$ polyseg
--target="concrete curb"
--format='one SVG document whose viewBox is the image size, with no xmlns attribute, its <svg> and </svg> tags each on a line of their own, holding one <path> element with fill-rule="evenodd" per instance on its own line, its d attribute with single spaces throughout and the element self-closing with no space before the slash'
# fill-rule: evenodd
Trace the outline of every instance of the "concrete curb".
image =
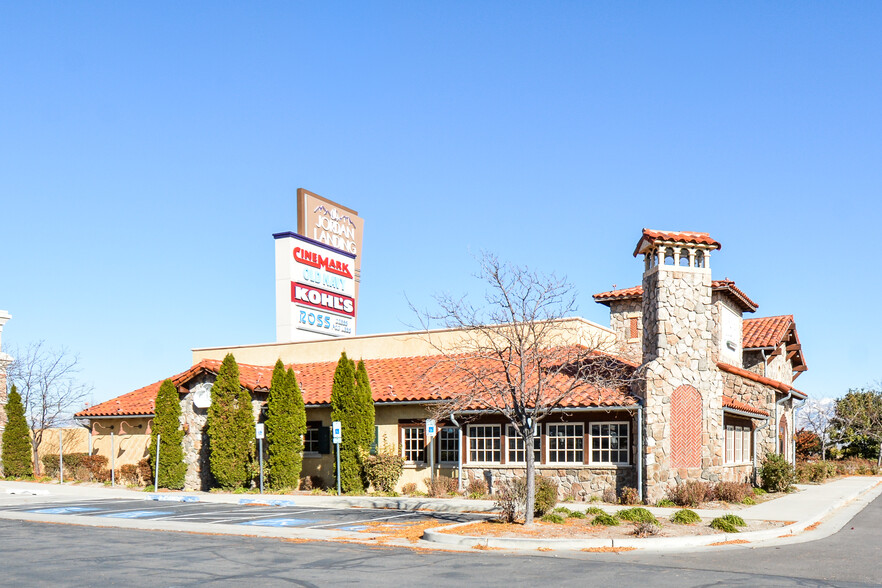
<svg viewBox="0 0 882 588">
<path fill-rule="evenodd" d="M 422 540 L 448 546 L 513 549 L 576 550 L 606 548 L 633 548 L 650 551 L 679 550 L 732 541 L 745 541 L 753 543 L 777 539 L 788 539 L 796 536 L 834 512 L 852 502 L 874 493 L 877 495 L 882 494 L 882 482 L 878 482 L 855 495 L 840 499 L 810 518 L 779 528 L 733 534 L 718 534 L 698 536 L 657 538 L 586 539 L 581 540 L 561 539 L 546 539 L 470 536 L 450 534 L 442 531 L 465 526 L 474 523 L 461 523 L 425 530 Z"/>
</svg>

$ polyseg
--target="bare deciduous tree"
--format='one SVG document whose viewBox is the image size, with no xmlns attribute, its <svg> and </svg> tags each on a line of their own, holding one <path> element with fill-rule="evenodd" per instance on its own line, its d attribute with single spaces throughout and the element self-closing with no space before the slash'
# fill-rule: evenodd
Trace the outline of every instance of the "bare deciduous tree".
<svg viewBox="0 0 882 588">
<path fill-rule="evenodd" d="M 435 368 L 442 368 L 456 384 L 446 387 L 442 398 L 433 408 L 433 416 L 440 419 L 465 411 L 501 415 L 512 424 L 525 449 L 527 492 L 525 523 L 532 524 L 535 502 L 535 468 L 533 448 L 537 424 L 581 393 L 620 395 L 630 382 L 634 368 L 606 353 L 614 349 L 615 341 L 577 319 L 565 320 L 576 308 L 575 290 L 568 280 L 500 262 L 494 255 L 484 253 L 479 260 L 480 270 L 476 276 L 487 284 L 483 304 L 475 305 L 466 297 L 436 296 L 437 311 L 415 311 L 431 341 L 433 326 L 457 329 L 457 341 L 432 342 L 440 354 Z"/>
<path fill-rule="evenodd" d="M 820 439 L 822 460 L 826 460 L 827 449 L 840 442 L 842 438 L 834 425 L 834 419 L 836 411 L 835 399 L 827 399 L 808 399 L 805 404 L 800 410 L 798 428 L 815 434 Z"/>
<path fill-rule="evenodd" d="M 79 372 L 79 357 L 65 348 L 51 349 L 42 340 L 22 348 L 12 350 L 13 361 L 9 366 L 7 376 L 9 385 L 15 385 L 20 393 L 31 432 L 32 451 L 35 468 L 38 474 L 42 469 L 37 450 L 42 442 L 44 432 L 48 429 L 68 424 L 75 410 L 82 407 L 92 388 L 79 382 L 77 376 Z"/>
</svg>

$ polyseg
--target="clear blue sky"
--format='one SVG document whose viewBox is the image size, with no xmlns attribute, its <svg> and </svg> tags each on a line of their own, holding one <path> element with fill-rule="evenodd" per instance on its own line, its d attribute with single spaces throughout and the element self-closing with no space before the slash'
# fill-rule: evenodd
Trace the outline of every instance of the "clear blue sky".
<svg viewBox="0 0 882 588">
<path fill-rule="evenodd" d="M 608 325 L 608 310 L 592 301 L 592 293 L 639 283 L 643 265 L 631 255 L 642 228 L 707 231 L 724 245 L 713 261 L 714 278 L 730 277 L 760 305 L 758 316 L 794 313 L 809 369 L 796 385 L 813 396 L 836 396 L 881 378 L 879 232 L 882 185 L 882 2 L 599 3 L 447 2 L 75 3 L 6 2 L 0 5 L 0 198 L 2 245 L 0 307 L 14 315 L 2 333 L 5 347 L 43 339 L 81 354 L 82 379 L 93 384 L 96 403 L 187 369 L 192 347 L 268 342 L 275 339 L 273 233 L 296 229 L 295 188 L 303 187 L 357 209 L 366 221 L 358 333 L 396 332 L 413 320 L 404 296 L 425 307 L 433 293 L 469 291 L 475 253 L 488 249 L 511 261 L 567 275 L 580 292 L 579 315 Z"/>
</svg>

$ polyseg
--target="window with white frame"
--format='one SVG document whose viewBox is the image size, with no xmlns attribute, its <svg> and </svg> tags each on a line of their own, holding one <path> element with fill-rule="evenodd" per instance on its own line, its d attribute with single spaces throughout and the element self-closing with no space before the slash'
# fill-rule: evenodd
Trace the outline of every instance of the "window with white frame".
<svg viewBox="0 0 882 588">
<path fill-rule="evenodd" d="M 421 424 L 416 426 L 406 426 L 401 428 L 401 439 L 402 455 L 406 462 L 415 463 L 423 463 L 426 461 L 425 446 L 425 426 Z"/>
<path fill-rule="evenodd" d="M 438 432 L 437 438 L 438 450 L 438 459 L 439 463 L 459 463 L 459 436 L 457 427 L 442 427 Z"/>
<path fill-rule="evenodd" d="M 499 463 L 501 460 L 501 425 L 471 425 L 469 428 L 469 461 L 472 463 Z"/>
<path fill-rule="evenodd" d="M 525 463 L 526 459 L 524 448 L 524 440 L 517 432 L 513 425 L 507 425 L 506 433 L 507 439 L 507 463 Z M 534 463 L 540 463 L 541 459 L 541 438 L 539 425 L 534 440 Z"/>
<path fill-rule="evenodd" d="M 319 441 L 320 429 L 319 425 L 312 425 L 308 424 L 304 435 L 303 436 L 303 454 L 318 455 L 319 453 Z"/>
<path fill-rule="evenodd" d="M 725 427 L 725 455 L 727 464 L 740 464 L 749 463 L 752 458 L 752 452 L 751 439 L 752 431 L 750 425 L 727 423 Z"/>
<path fill-rule="evenodd" d="M 590 461 L 594 464 L 627 464 L 629 460 L 629 422 L 609 422 L 607 423 L 592 423 L 590 442 L 591 446 Z"/>
<path fill-rule="evenodd" d="M 548 448 L 548 463 L 582 463 L 584 459 L 584 431 L 583 424 L 550 424 L 546 425 Z"/>
</svg>

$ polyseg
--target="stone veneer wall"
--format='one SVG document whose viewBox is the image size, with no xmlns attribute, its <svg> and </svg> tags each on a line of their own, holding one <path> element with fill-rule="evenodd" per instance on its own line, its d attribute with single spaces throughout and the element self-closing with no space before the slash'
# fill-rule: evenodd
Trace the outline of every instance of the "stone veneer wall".
<svg viewBox="0 0 882 588">
<path fill-rule="evenodd" d="M 643 332 L 642 309 L 642 302 L 640 298 L 628 300 L 610 302 L 610 325 L 616 336 L 616 347 L 622 351 L 621 355 L 638 363 L 642 363 L 642 342 Z M 637 319 L 638 334 L 637 338 L 630 338 L 630 321 L 633 317 Z"/>
<path fill-rule="evenodd" d="M 737 400 L 767 411 L 771 415 L 768 421 L 753 420 L 756 439 L 756 453 L 757 465 L 761 464 L 763 457 L 768 454 L 777 452 L 777 423 L 783 414 L 788 422 L 789 435 L 793 433 L 793 399 L 783 403 L 776 416 L 776 401 L 785 395 L 769 387 L 733 374 L 723 373 L 724 387 L 725 393 Z"/>
<path fill-rule="evenodd" d="M 208 408 L 197 408 L 193 403 L 193 397 L 196 392 L 204 389 L 210 391 L 216 378 L 214 374 L 205 374 L 194 379 L 190 384 L 188 390 L 181 400 L 181 422 L 185 432 L 182 444 L 184 452 L 184 460 L 187 465 L 187 471 L 185 477 L 185 490 L 209 490 L 212 486 L 208 447 L 208 439 L 205 430 L 207 420 Z M 252 405 L 255 422 L 263 422 L 259 414 L 264 403 L 260 400 L 252 397 Z"/>
<path fill-rule="evenodd" d="M 551 479 L 558 483 L 558 499 L 562 500 L 569 496 L 582 500 L 587 500 L 592 497 L 601 497 L 604 491 L 609 488 L 615 489 L 618 496 L 623 487 L 637 488 L 636 470 L 635 466 L 616 466 L 565 468 L 537 465 L 536 470 L 537 474 Z M 466 487 L 471 480 L 486 481 L 485 472 L 491 472 L 495 493 L 504 481 L 525 476 L 525 469 L 493 466 L 463 466 L 463 475 Z"/>
<path fill-rule="evenodd" d="M 643 353 L 645 378 L 641 384 L 645 400 L 644 438 L 647 445 L 644 461 L 647 499 L 654 502 L 664 497 L 668 488 L 683 479 L 719 480 L 723 463 L 722 400 L 723 381 L 720 372 L 712 362 L 714 322 L 710 269 L 658 265 L 645 272 L 643 279 Z M 675 469 L 670 466 L 671 446 L 671 393 L 682 385 L 692 386 L 700 392 L 702 400 L 702 442 L 700 467 Z"/>
</svg>

